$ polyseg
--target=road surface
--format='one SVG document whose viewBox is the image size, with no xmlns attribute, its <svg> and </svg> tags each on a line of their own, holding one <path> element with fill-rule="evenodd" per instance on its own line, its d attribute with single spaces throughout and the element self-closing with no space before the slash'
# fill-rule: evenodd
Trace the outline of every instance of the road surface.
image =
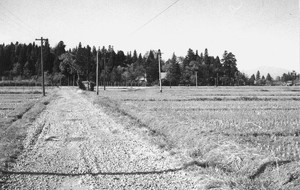
<svg viewBox="0 0 300 190">
<path fill-rule="evenodd" d="M 100 108 L 95 106 L 81 95 L 77 90 L 70 88 L 64 88 L 58 91 L 58 97 L 47 105 L 47 109 L 42 112 L 29 129 L 27 138 L 24 142 L 25 148 L 24 152 L 20 155 L 16 162 L 10 170 L 10 175 L 7 181 L 6 189 L 121 189 L 202 189 L 196 180 L 185 169 L 180 169 L 181 165 L 177 158 L 162 150 L 152 144 L 141 139 L 138 135 L 125 129 L 122 125 L 117 123 Z"/>
</svg>

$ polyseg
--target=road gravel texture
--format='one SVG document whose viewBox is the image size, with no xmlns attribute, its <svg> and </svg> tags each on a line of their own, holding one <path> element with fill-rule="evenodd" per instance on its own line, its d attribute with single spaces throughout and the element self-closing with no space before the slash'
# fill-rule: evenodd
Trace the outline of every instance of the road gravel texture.
<svg viewBox="0 0 300 190">
<path fill-rule="evenodd" d="M 122 125 L 117 123 L 111 118 L 100 108 L 95 106 L 89 101 L 83 97 L 80 91 L 70 88 L 64 88 L 58 91 L 58 97 L 47 105 L 47 109 L 43 111 L 29 128 L 28 135 L 24 142 L 25 149 L 13 165 L 9 169 L 11 173 L 8 178 L 5 189 L 115 189 L 202 189 L 197 180 L 187 171 L 183 169 L 179 169 L 181 164 L 177 157 L 171 155 L 167 152 L 142 139 L 139 135 L 125 129 Z"/>
</svg>

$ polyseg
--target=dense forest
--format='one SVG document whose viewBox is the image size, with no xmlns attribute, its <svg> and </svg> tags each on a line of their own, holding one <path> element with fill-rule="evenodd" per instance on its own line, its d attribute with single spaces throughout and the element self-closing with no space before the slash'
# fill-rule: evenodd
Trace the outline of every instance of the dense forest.
<svg viewBox="0 0 300 190">
<path fill-rule="evenodd" d="M 107 48 L 103 47 L 99 50 L 94 47 L 87 46 L 83 47 L 80 42 L 77 48 L 66 50 L 64 42 L 60 41 L 55 47 L 51 48 L 47 40 L 43 47 L 43 54 L 44 70 L 46 78 L 46 82 L 53 85 L 59 83 L 65 85 L 70 84 L 70 81 L 84 80 L 95 81 L 96 77 L 96 71 L 97 51 L 98 51 L 99 69 L 99 78 L 101 82 L 105 81 L 106 83 L 113 84 L 119 83 L 123 84 L 142 83 L 145 85 L 154 85 L 158 84 L 159 74 L 158 53 L 152 49 L 143 55 L 135 50 L 132 52 L 115 51 L 111 45 Z M 207 49 L 199 54 L 197 50 L 188 49 L 186 57 L 178 57 L 174 54 L 168 61 L 161 60 L 161 69 L 163 73 L 166 73 L 163 78 L 163 85 L 195 85 L 197 81 L 197 85 L 262 85 L 269 84 L 274 80 L 269 74 L 266 76 L 260 76 L 259 72 L 249 78 L 245 74 L 240 72 L 237 67 L 237 61 L 234 54 L 225 50 L 222 58 L 210 56 Z M 17 42 L 6 45 L 4 44 L 0 45 L 0 79 L 5 80 L 40 80 L 41 72 L 41 47 L 34 43 L 26 44 L 21 44 Z M 288 80 L 293 77 L 292 72 L 284 75 L 282 80 Z"/>
</svg>

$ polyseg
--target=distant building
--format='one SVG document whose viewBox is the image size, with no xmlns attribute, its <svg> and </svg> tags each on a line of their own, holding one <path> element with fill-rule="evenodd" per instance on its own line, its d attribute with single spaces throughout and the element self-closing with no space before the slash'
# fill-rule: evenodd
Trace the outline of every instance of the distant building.
<svg viewBox="0 0 300 190">
<path fill-rule="evenodd" d="M 83 85 L 84 85 L 86 90 L 93 91 L 94 91 L 95 82 L 94 84 L 94 82 L 86 81 L 82 81 Z"/>
<path fill-rule="evenodd" d="M 300 80 L 298 76 L 298 80 L 297 78 L 294 82 L 295 87 L 296 86 L 300 86 Z"/>
<path fill-rule="evenodd" d="M 293 81 L 291 80 L 286 82 L 286 86 L 292 86 L 293 85 Z"/>
<path fill-rule="evenodd" d="M 135 80 L 139 82 L 140 83 L 146 83 L 147 81 L 147 80 L 146 76 L 140 76 L 135 79 Z"/>
</svg>

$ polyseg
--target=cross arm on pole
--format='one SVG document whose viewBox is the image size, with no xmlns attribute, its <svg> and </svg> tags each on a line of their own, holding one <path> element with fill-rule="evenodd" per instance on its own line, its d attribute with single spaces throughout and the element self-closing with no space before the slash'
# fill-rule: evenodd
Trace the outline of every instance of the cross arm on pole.
<svg viewBox="0 0 300 190">
<path fill-rule="evenodd" d="M 43 96 L 45 96 L 45 91 L 44 80 L 44 76 L 43 61 L 43 41 L 48 41 L 48 39 L 44 39 L 42 36 L 40 39 L 36 39 L 36 41 L 41 41 L 41 65 L 42 79 L 42 86 Z"/>
</svg>

